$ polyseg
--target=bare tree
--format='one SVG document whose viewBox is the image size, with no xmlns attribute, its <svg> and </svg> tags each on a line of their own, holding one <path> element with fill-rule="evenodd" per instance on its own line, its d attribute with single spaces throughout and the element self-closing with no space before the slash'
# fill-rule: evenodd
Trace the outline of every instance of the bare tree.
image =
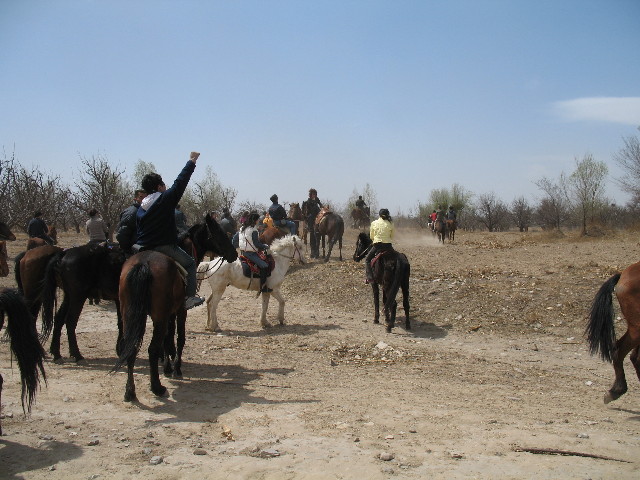
<svg viewBox="0 0 640 480">
<path fill-rule="evenodd" d="M 2 211 L 0 211 L 0 219 L 6 223 L 10 228 L 19 223 L 16 221 L 16 212 L 14 206 L 12 191 L 13 185 L 12 180 L 16 166 L 15 150 L 9 158 L 3 148 L 3 155 L 0 159 L 0 205 L 2 205 Z"/>
<path fill-rule="evenodd" d="M 132 177 L 132 180 L 134 189 L 140 189 L 143 177 L 147 174 L 157 172 L 156 166 L 151 162 L 146 162 L 142 160 L 138 160 L 135 165 Z"/>
<path fill-rule="evenodd" d="M 534 183 L 545 193 L 545 197 L 541 202 L 542 209 L 538 209 L 543 228 L 553 228 L 560 230 L 561 226 L 567 219 L 570 213 L 571 206 L 567 191 L 567 181 L 564 173 L 562 173 L 557 183 L 545 177 Z"/>
<path fill-rule="evenodd" d="M 612 157 L 626 173 L 626 175 L 616 180 L 623 190 L 636 197 L 640 197 L 640 139 L 636 136 L 630 136 L 623 139 L 625 146 Z"/>
<path fill-rule="evenodd" d="M 570 175 L 569 180 L 571 191 L 576 202 L 576 206 L 580 214 L 582 229 L 581 234 L 586 236 L 588 220 L 592 225 L 596 215 L 606 202 L 604 195 L 605 184 L 608 173 L 608 169 L 605 163 L 596 161 L 591 154 L 586 154 L 582 160 L 575 159 L 576 165 L 576 170 Z"/>
<path fill-rule="evenodd" d="M 483 194 L 479 196 L 475 206 L 475 213 L 478 221 L 483 225 L 491 232 L 506 229 L 509 224 L 509 210 L 502 200 L 498 199 L 493 191 L 487 194 Z"/>
<path fill-rule="evenodd" d="M 204 173 L 204 180 L 191 183 L 182 198 L 181 203 L 182 208 L 190 222 L 198 222 L 202 220 L 206 214 L 215 211 L 220 211 L 225 207 L 232 209 L 237 193 L 236 191 L 230 188 L 226 188 L 221 184 L 211 166 L 207 166 Z"/>
<path fill-rule="evenodd" d="M 118 222 L 121 212 L 126 208 L 130 201 L 132 188 L 123 176 L 124 171 L 111 166 L 106 156 L 99 154 L 89 158 L 80 156 L 83 169 L 80 173 L 80 177 L 75 183 L 74 201 L 75 207 L 88 212 L 91 208 L 95 208 L 99 211 L 108 227 L 111 236 Z"/>
<path fill-rule="evenodd" d="M 531 224 L 533 216 L 533 208 L 529 204 L 525 197 L 518 197 L 512 202 L 511 207 L 511 214 L 520 232 L 528 231 L 528 228 Z"/>
</svg>

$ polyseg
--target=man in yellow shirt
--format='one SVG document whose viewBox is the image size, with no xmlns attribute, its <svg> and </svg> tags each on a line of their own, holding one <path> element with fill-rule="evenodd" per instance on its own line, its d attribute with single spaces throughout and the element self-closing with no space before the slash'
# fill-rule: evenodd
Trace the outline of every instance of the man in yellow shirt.
<svg viewBox="0 0 640 480">
<path fill-rule="evenodd" d="M 371 249 L 365 258 L 366 278 L 366 283 L 373 283 L 373 273 L 370 261 L 380 252 L 386 250 L 393 250 L 392 243 L 395 229 L 388 209 L 384 208 L 379 211 L 379 218 L 371 223 L 370 228 L 370 237 L 373 244 Z"/>
</svg>

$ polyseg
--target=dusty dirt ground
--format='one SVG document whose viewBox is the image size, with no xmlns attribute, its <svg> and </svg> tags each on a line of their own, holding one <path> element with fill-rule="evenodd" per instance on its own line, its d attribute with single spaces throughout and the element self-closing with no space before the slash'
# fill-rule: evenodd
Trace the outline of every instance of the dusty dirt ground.
<svg viewBox="0 0 640 480">
<path fill-rule="evenodd" d="M 559 237 L 544 233 L 458 233 L 454 244 L 440 245 L 425 231 L 400 231 L 394 246 L 408 255 L 411 263 L 411 331 L 405 330 L 402 309 L 397 327 L 388 335 L 382 325 L 373 325 L 370 287 L 363 284 L 363 265 L 352 261 L 356 231 L 346 231 L 343 258 L 294 266 L 285 280 L 286 324 L 265 330 L 259 327 L 260 303 L 253 294 L 229 287 L 218 309 L 222 334 L 205 333 L 206 307 L 190 311 L 183 380 L 163 379 L 171 396 L 157 399 L 148 389 L 147 335 L 135 369 L 139 403 L 123 403 L 125 373 L 107 374 L 115 361 L 116 316 L 112 302 L 86 307 L 79 322 L 79 344 L 87 363 L 46 364 L 48 384 L 40 390 L 30 418 L 22 416 L 18 371 L 12 367 L 7 343 L 0 344 L 0 371 L 5 379 L 2 402 L 4 436 L 0 438 L 0 477 L 12 479 L 181 478 L 260 479 L 519 478 L 640 479 L 640 387 L 629 361 L 625 361 L 630 390 L 620 400 L 604 406 L 603 395 L 614 379 L 611 366 L 589 356 L 583 336 L 586 314 L 597 289 L 612 273 L 638 260 L 639 244 L 635 232 L 597 238 Z M 527 453 L 518 448 L 555 449 L 606 456 L 615 460 Z M 24 235 L 7 246 L 12 257 L 25 246 Z M 62 232 L 59 238 L 64 247 L 85 239 Z M 0 279 L 0 286 L 16 286 L 13 277 Z M 617 321 L 617 334 L 624 333 L 625 320 Z M 272 323 L 277 309 L 273 301 L 269 311 Z"/>
</svg>

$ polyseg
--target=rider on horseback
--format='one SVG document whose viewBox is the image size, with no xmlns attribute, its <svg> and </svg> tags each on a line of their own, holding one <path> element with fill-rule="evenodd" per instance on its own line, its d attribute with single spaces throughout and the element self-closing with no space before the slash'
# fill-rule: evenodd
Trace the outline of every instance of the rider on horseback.
<svg viewBox="0 0 640 480">
<path fill-rule="evenodd" d="M 56 243 L 53 238 L 49 234 L 49 229 L 46 223 L 42 218 L 42 212 L 38 210 L 34 213 L 34 217 L 28 222 L 27 232 L 30 238 L 40 238 L 50 245 L 54 245 Z"/>
<path fill-rule="evenodd" d="M 457 215 L 455 210 L 453 206 L 451 205 L 450 205 L 446 216 L 447 220 L 455 220 L 457 219 Z"/>
<path fill-rule="evenodd" d="M 292 235 L 296 235 L 297 231 L 295 222 L 287 219 L 287 215 L 285 210 L 278 202 L 278 196 L 275 194 L 270 197 L 272 204 L 269 208 L 268 212 L 275 226 L 280 228 L 284 227 L 289 229 L 289 231 Z"/>
<path fill-rule="evenodd" d="M 370 237 L 373 243 L 369 252 L 365 258 L 366 278 L 366 283 L 373 283 L 373 275 L 371 263 L 372 259 L 379 253 L 383 251 L 393 250 L 392 242 L 395 230 L 390 214 L 388 209 L 384 208 L 379 211 L 379 218 L 371 223 L 370 230 Z"/>
<path fill-rule="evenodd" d="M 265 251 L 268 255 L 269 251 L 269 246 L 260 242 L 258 231 L 255 226 L 259 217 L 259 213 L 253 212 L 248 217 L 238 233 L 238 246 L 241 250 L 241 254 L 257 266 L 260 270 L 260 292 L 264 293 L 268 293 L 273 290 L 265 286 L 266 282 L 269 264 L 259 256 L 259 251 Z"/>
<path fill-rule="evenodd" d="M 359 210 L 364 211 L 365 207 L 367 206 L 365 202 L 362 197 L 363 196 L 359 196 L 355 203 L 356 208 L 361 209 Z"/>
<path fill-rule="evenodd" d="M 143 177 L 141 186 L 148 193 L 137 212 L 137 237 L 136 244 L 146 250 L 155 250 L 172 258 L 180 264 L 187 272 L 185 308 L 190 309 L 203 303 L 205 299 L 196 295 L 196 264 L 192 256 L 187 253 L 178 246 L 177 231 L 174 210 L 185 190 L 195 168 L 199 153 L 191 152 L 190 159 L 180 173 L 171 187 L 167 188 L 160 175 L 156 173 L 147 174 Z"/>
</svg>

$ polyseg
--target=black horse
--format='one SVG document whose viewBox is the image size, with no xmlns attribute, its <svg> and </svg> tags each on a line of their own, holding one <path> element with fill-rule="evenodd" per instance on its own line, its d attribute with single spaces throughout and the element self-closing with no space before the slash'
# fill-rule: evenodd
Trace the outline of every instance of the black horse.
<svg viewBox="0 0 640 480">
<path fill-rule="evenodd" d="M 152 392 L 159 396 L 166 395 L 166 389 L 160 382 L 158 371 L 158 360 L 165 354 L 165 376 L 172 372 L 175 377 L 181 377 L 181 358 L 185 340 L 186 312 L 184 303 L 185 293 L 185 286 L 175 262 L 164 254 L 153 251 L 144 251 L 129 258 L 123 266 L 119 282 L 119 294 L 123 323 L 123 336 L 117 347 L 119 357 L 112 371 L 116 371 L 126 363 L 128 374 L 124 400 L 131 401 L 136 399 L 135 386 L 133 375 L 134 364 L 144 336 L 147 316 L 151 317 L 153 324 L 153 333 L 148 349 Z M 209 250 L 222 257 L 231 264 L 237 259 L 237 252 L 226 234 L 213 218 L 206 216 L 206 227 L 209 233 L 208 239 L 209 245 L 203 251 Z M 173 342 L 172 323 L 177 324 L 178 334 L 178 342 L 175 360 L 171 366 L 169 351 Z"/>
<path fill-rule="evenodd" d="M 38 339 L 37 333 L 28 308 L 23 298 L 15 289 L 3 288 L 0 292 L 0 331 L 2 329 L 6 315 L 7 321 L 6 331 L 10 341 L 10 348 L 16 360 L 20 372 L 22 387 L 21 394 L 22 406 L 25 413 L 30 412 L 41 378 L 46 382 L 46 376 L 43 364 L 45 353 Z M 0 374 L 0 401 L 3 381 Z M 2 428 L 0 424 L 0 437 L 2 434 Z"/>
<path fill-rule="evenodd" d="M 342 254 L 342 240 L 344 232 L 344 221 L 341 216 L 333 212 L 329 212 L 323 216 L 320 222 L 315 224 L 316 233 L 316 237 L 321 239 L 322 249 L 322 254 L 326 263 L 329 260 L 333 246 L 338 242 L 339 250 L 339 259 L 343 261 Z M 325 256 L 325 237 L 327 237 L 328 249 Z"/>
<path fill-rule="evenodd" d="M 410 263 L 405 255 L 392 249 L 379 253 L 372 261 L 373 283 L 371 284 L 373 292 L 375 313 L 374 318 L 374 323 L 379 323 L 379 285 L 382 285 L 386 330 L 390 333 L 395 324 L 397 305 L 396 297 L 399 289 L 402 289 L 403 299 L 403 306 L 405 314 L 405 329 L 411 330 L 409 312 L 410 308 L 409 297 Z M 366 256 L 372 246 L 372 241 L 367 233 L 361 232 L 358 237 L 356 244 L 356 249 L 353 256 L 354 261 L 360 261 Z"/>
</svg>

